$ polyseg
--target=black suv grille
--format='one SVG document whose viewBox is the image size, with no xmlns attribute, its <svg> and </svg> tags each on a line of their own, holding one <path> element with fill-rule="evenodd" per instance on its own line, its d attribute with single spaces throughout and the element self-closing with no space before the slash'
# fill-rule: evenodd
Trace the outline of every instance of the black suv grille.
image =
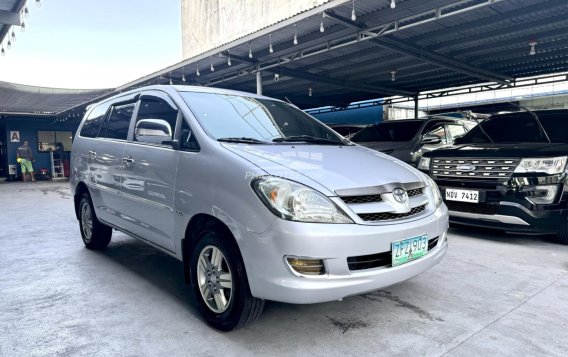
<svg viewBox="0 0 568 357">
<path fill-rule="evenodd" d="M 493 215 L 497 213 L 498 207 L 497 205 L 492 205 L 484 203 L 472 203 L 449 201 L 445 202 L 450 211 L 453 211 L 471 213 L 489 215 Z"/>
<path fill-rule="evenodd" d="M 520 162 L 520 159 L 513 159 L 509 158 L 503 159 L 488 159 L 466 158 L 437 158 L 431 160 L 431 174 L 436 178 L 458 178 L 496 180 L 508 180 Z"/>
<path fill-rule="evenodd" d="M 382 267 L 387 267 L 391 266 L 392 262 L 392 251 L 385 252 L 376 254 L 360 256 L 350 257 L 347 258 L 348 266 L 350 271 L 369 269 L 373 268 Z M 434 248 L 438 244 L 439 237 L 435 237 L 428 241 L 428 252 Z"/>
<path fill-rule="evenodd" d="M 425 210 L 426 205 L 422 205 L 412 208 L 408 213 L 393 213 L 389 212 L 375 213 L 371 213 L 359 214 L 360 218 L 365 221 L 384 221 L 400 219 L 410 217 L 419 214 Z"/>
</svg>

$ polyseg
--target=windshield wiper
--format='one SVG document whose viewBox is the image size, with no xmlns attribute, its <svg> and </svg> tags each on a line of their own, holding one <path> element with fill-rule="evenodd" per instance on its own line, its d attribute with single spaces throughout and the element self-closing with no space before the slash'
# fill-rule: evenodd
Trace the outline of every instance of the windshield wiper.
<svg viewBox="0 0 568 357">
<path fill-rule="evenodd" d="M 267 142 L 259 140 L 254 138 L 244 137 L 227 137 L 225 138 L 219 138 L 216 140 L 220 142 L 239 143 L 260 144 L 267 144 Z"/>
<path fill-rule="evenodd" d="M 327 139 L 318 137 L 303 135 L 299 135 L 297 136 L 288 136 L 276 138 L 271 141 L 276 142 L 301 142 L 314 143 L 328 145 L 349 145 L 343 141 Z"/>
</svg>

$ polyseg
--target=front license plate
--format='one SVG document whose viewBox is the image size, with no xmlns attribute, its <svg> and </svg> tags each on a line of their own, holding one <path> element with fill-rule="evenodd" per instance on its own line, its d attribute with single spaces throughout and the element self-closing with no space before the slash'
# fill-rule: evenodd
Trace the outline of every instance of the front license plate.
<svg viewBox="0 0 568 357">
<path fill-rule="evenodd" d="M 445 196 L 446 200 L 455 201 L 475 203 L 479 203 L 479 192 L 480 191 L 455 189 L 447 188 L 445 191 Z"/>
<path fill-rule="evenodd" d="M 403 240 L 392 242 L 391 246 L 392 250 L 392 266 L 400 265 L 422 257 L 427 254 L 428 248 L 428 239 L 426 234 L 421 236 L 415 237 Z"/>
</svg>

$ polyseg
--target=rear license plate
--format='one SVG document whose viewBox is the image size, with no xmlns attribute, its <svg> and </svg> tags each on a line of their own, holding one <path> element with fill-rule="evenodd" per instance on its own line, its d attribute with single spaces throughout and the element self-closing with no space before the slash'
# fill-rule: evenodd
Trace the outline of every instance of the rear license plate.
<svg viewBox="0 0 568 357">
<path fill-rule="evenodd" d="M 428 240 L 427 235 L 423 235 L 403 240 L 392 242 L 391 246 L 392 252 L 392 266 L 400 265 L 422 257 L 427 254 L 428 248 Z"/>
<path fill-rule="evenodd" d="M 447 188 L 445 191 L 445 196 L 446 200 L 455 201 L 475 203 L 479 203 L 479 192 L 480 191 L 455 189 Z"/>
</svg>

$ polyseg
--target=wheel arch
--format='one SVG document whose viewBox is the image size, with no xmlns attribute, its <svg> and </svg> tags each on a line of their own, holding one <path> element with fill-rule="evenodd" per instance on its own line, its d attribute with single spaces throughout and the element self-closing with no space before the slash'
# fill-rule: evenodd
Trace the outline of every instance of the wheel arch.
<svg viewBox="0 0 568 357">
<path fill-rule="evenodd" d="M 220 230 L 224 236 L 231 239 L 238 251 L 238 252 L 242 260 L 242 255 L 240 251 L 239 246 L 232 232 L 226 224 L 219 219 L 211 215 L 202 213 L 193 216 L 188 223 L 186 228 L 184 237 L 181 242 L 182 260 L 184 268 L 184 277 L 187 284 L 190 284 L 191 280 L 190 275 L 190 267 L 191 269 L 190 261 L 191 253 L 197 242 L 198 234 L 201 230 L 210 227 L 213 229 Z"/>
</svg>

